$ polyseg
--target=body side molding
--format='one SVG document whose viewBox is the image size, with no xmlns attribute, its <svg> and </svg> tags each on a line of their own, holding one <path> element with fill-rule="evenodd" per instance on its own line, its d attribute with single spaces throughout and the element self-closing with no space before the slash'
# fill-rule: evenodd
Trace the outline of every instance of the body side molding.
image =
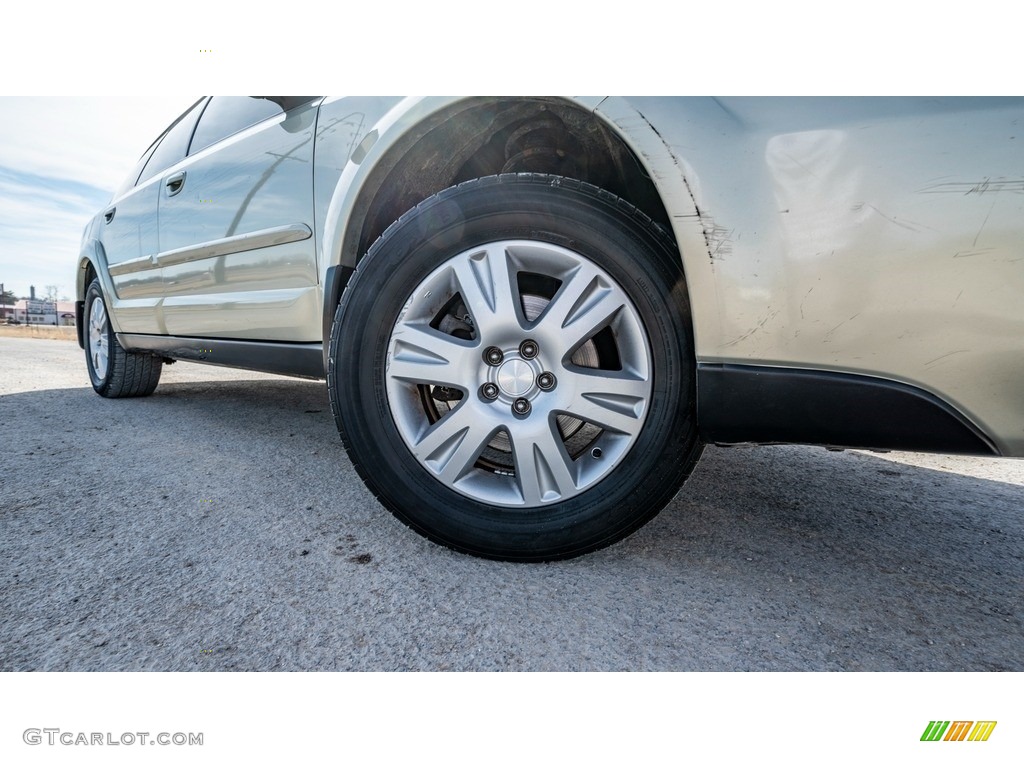
<svg viewBox="0 0 1024 768">
<path fill-rule="evenodd" d="M 111 276 L 118 276 L 222 256 L 309 239 L 313 234 L 306 224 L 296 223 L 233 236 L 163 252 L 156 255 L 141 257 L 110 266 L 108 270 Z"/>
</svg>

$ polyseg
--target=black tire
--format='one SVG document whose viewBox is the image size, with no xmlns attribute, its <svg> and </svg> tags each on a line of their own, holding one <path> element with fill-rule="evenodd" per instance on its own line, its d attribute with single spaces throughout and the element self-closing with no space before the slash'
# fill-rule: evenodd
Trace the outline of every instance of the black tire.
<svg viewBox="0 0 1024 768">
<path fill-rule="evenodd" d="M 102 396 L 110 398 L 150 396 L 158 385 L 162 369 L 163 359 L 149 354 L 130 352 L 121 347 L 111 326 L 104 296 L 98 279 L 94 279 L 87 289 L 83 316 L 85 353 L 90 381 L 95 391 Z"/>
<path fill-rule="evenodd" d="M 660 227 L 628 203 L 596 187 L 560 177 L 520 174 L 482 178 L 458 185 L 427 199 L 388 228 L 360 262 L 336 312 L 329 349 L 328 383 L 333 413 L 352 463 L 375 496 L 402 521 L 434 541 L 467 553 L 497 559 L 536 561 L 574 557 L 620 540 L 652 518 L 675 494 L 702 453 L 695 420 L 695 365 L 686 289 L 675 245 Z M 485 307 L 464 275 L 484 264 L 507 267 L 511 313 L 499 314 L 499 279 L 482 289 Z M 626 396 L 584 392 L 596 380 L 611 393 L 622 382 Z M 486 350 L 493 345 L 504 350 L 501 364 L 488 366 Z M 434 431 L 446 442 L 429 454 L 425 436 Z M 516 334 L 539 338 L 540 355 Z M 442 362 L 420 378 L 421 361 Z M 527 400 L 527 416 L 514 413 L 519 400 Z M 601 329 L 564 333 L 582 316 L 580 328 Z M 416 347 L 409 339 L 430 339 L 432 344 Z M 598 314 L 599 297 L 611 297 Z M 443 306 L 435 318 L 432 301 Z M 427 336 L 409 336 L 423 327 Z"/>
</svg>

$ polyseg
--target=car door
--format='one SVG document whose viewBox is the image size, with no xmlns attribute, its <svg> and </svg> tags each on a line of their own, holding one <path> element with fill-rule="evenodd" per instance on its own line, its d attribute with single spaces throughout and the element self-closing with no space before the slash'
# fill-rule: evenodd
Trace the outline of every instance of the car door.
<svg viewBox="0 0 1024 768">
<path fill-rule="evenodd" d="M 164 333 L 159 312 L 164 288 L 156 255 L 159 251 L 158 232 L 158 208 L 161 185 L 160 171 L 184 158 L 202 103 L 198 101 L 182 115 L 155 141 L 117 192 L 104 214 L 104 221 L 100 235 L 114 292 L 113 299 L 122 331 L 142 333 Z"/>
<path fill-rule="evenodd" d="M 200 117 L 186 158 L 163 174 L 159 199 L 159 258 L 164 290 L 163 317 L 167 334 L 190 337 L 305 342 L 321 341 L 320 305 L 313 224 L 313 140 L 318 100 L 310 97 L 212 97 Z"/>
</svg>

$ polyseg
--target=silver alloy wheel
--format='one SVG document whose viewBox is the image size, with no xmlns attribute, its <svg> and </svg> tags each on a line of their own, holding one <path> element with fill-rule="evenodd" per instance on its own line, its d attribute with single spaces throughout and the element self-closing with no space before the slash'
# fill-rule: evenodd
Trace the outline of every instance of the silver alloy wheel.
<svg viewBox="0 0 1024 768">
<path fill-rule="evenodd" d="M 91 305 L 88 330 L 88 352 L 96 377 L 101 381 L 107 377 L 109 356 L 108 337 L 108 320 L 104 302 L 101 296 L 96 296 L 93 300 Z"/>
<path fill-rule="evenodd" d="M 625 292 L 605 271 L 579 253 L 545 242 L 510 240 L 474 247 L 449 259 L 415 287 L 390 334 L 385 376 L 389 407 L 397 430 L 418 463 L 445 485 L 474 500 L 498 506 L 535 507 L 568 500 L 607 476 L 628 452 L 643 428 L 652 391 L 650 346 L 637 311 Z"/>
</svg>

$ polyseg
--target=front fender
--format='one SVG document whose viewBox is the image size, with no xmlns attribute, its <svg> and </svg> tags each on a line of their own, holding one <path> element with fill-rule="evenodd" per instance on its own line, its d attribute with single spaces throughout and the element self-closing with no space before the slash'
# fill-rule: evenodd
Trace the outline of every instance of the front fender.
<svg viewBox="0 0 1024 768">
<path fill-rule="evenodd" d="M 76 277 L 76 314 L 84 310 L 85 295 L 88 288 L 86 278 L 90 265 L 101 283 L 104 296 L 108 297 L 107 303 L 108 315 L 112 327 L 116 334 L 122 332 L 114 308 L 116 294 L 109 274 L 106 256 L 102 243 L 97 239 L 88 238 L 83 242 L 80 252 Z M 84 346 L 84 317 L 77 317 L 77 333 L 80 346 Z"/>
<path fill-rule="evenodd" d="M 342 291 L 360 256 L 359 249 L 365 218 L 375 197 L 399 158 L 435 122 L 430 118 L 460 100 L 471 104 L 472 100 L 444 97 L 408 97 L 365 100 L 341 99 L 324 101 L 318 116 L 317 179 L 324 179 L 336 174 L 323 221 L 319 222 L 320 240 L 319 269 L 324 301 L 322 318 L 325 355 L 335 310 Z M 332 146 L 324 144 L 333 140 L 325 134 L 329 125 L 350 118 L 354 106 L 358 108 L 359 127 L 347 135 L 340 134 Z"/>
</svg>

